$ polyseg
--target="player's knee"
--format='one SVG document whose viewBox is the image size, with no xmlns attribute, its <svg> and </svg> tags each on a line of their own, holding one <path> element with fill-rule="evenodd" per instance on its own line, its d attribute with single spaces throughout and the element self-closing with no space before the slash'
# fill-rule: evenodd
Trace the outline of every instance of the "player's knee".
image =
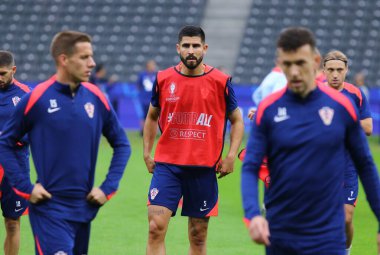
<svg viewBox="0 0 380 255">
<path fill-rule="evenodd" d="M 189 234 L 190 234 L 189 238 L 192 245 L 199 246 L 203 246 L 206 244 L 207 232 L 207 228 L 199 227 L 192 227 Z"/>
<path fill-rule="evenodd" d="M 19 221 L 17 220 L 10 219 L 6 219 L 5 224 L 6 231 L 8 235 L 15 235 L 19 233 Z"/>
<path fill-rule="evenodd" d="M 154 239 L 158 239 L 162 238 L 165 233 L 165 226 L 164 224 L 160 224 L 159 222 L 152 219 L 152 220 L 149 221 L 149 236 Z"/>
</svg>

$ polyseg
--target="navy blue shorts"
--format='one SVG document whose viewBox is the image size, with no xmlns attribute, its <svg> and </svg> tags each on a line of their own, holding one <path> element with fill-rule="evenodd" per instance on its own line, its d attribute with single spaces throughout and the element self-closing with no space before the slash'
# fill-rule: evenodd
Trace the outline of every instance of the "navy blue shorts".
<svg viewBox="0 0 380 255">
<path fill-rule="evenodd" d="M 90 234 L 90 223 L 86 223 L 76 222 L 50 217 L 47 215 L 41 215 L 34 212 L 32 207 L 29 213 L 29 217 L 32 228 L 35 241 L 35 245 L 36 255 L 47 254 L 64 254 L 70 255 L 87 254 L 88 250 Z"/>
<path fill-rule="evenodd" d="M 343 238 L 336 240 L 326 240 L 322 239 L 316 240 L 295 240 L 293 239 L 289 240 L 270 238 L 271 245 L 266 247 L 266 254 L 269 255 L 345 255 L 345 243 Z"/>
<path fill-rule="evenodd" d="M 217 216 L 218 212 L 218 189 L 215 168 L 199 167 L 187 167 L 158 163 L 156 163 L 148 195 L 149 204 L 154 205 L 163 206 L 172 211 L 172 217 L 176 214 L 177 207 L 181 197 L 183 197 L 182 216 L 187 216 L 197 218 L 202 218 L 212 216 Z"/>
<path fill-rule="evenodd" d="M 350 168 L 352 169 L 346 171 L 344 179 L 344 202 L 345 204 L 349 204 L 355 206 L 357 201 L 359 185 L 358 187 L 358 177 L 354 168 Z"/>
<path fill-rule="evenodd" d="M 27 210 L 28 206 L 28 201 L 21 197 L 16 194 L 13 190 L 9 183 L 7 178 L 5 177 L 4 177 L 0 184 L 1 188 L 1 203 L 2 213 L 5 218 L 16 219 L 17 219 L 24 214 L 23 213 Z"/>
</svg>

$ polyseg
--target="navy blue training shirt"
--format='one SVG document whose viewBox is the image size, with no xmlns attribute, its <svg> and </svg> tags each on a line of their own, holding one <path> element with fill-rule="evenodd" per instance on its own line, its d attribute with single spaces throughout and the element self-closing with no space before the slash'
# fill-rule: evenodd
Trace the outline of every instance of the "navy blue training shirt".
<svg viewBox="0 0 380 255">
<path fill-rule="evenodd" d="M 348 98 L 333 89 L 320 85 L 305 98 L 301 98 L 286 88 L 266 98 L 259 106 L 248 142 L 246 155 L 242 169 L 241 185 L 243 204 L 246 219 L 250 220 L 260 214 L 258 198 L 257 179 L 259 169 L 264 156 L 267 155 L 271 179 L 269 187 L 265 193 L 265 203 L 271 236 L 280 239 L 326 238 L 343 241 L 345 237 L 344 226 L 343 186 L 344 172 L 346 167 L 345 154 L 346 148 L 350 153 L 366 192 L 367 198 L 378 220 L 380 220 L 380 188 L 379 177 L 370 152 L 365 135 L 360 125 L 357 110 Z"/>
<path fill-rule="evenodd" d="M 81 222 L 86 222 L 94 218 L 99 207 L 87 202 L 86 197 L 94 185 L 94 175 L 101 133 L 106 137 L 114 151 L 108 173 L 100 187 L 109 199 L 116 192 L 131 151 L 129 142 L 109 102 L 96 86 L 89 83 L 81 83 L 73 96 L 68 85 L 61 84 L 53 78 L 39 85 L 17 105 L 15 113 L 7 123 L 0 138 L 0 163 L 3 164 L 11 183 L 19 195 L 29 199 L 33 186 L 28 175 L 21 170 L 14 155 L 15 141 L 27 134 L 30 141 L 31 150 L 37 174 L 37 182 L 41 183 L 46 190 L 52 194 L 52 199 L 36 204 L 31 204 L 30 210 L 42 214 L 47 214 L 60 218 Z"/>
</svg>

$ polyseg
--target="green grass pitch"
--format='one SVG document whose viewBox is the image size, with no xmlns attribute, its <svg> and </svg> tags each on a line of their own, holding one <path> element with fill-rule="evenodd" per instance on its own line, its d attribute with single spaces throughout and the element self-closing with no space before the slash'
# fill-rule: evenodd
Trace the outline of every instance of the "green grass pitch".
<svg viewBox="0 0 380 255">
<path fill-rule="evenodd" d="M 127 132 L 132 145 L 132 155 L 117 193 L 101 210 L 92 224 L 92 228 L 89 255 L 134 255 L 145 254 L 145 249 L 148 231 L 146 201 L 151 175 L 147 172 L 142 157 L 142 140 L 137 132 Z M 264 247 L 251 243 L 247 231 L 242 222 L 243 215 L 240 194 L 240 174 L 241 164 L 237 159 L 234 173 L 224 178 L 219 181 L 220 194 L 219 205 L 219 216 L 210 220 L 208 239 L 208 254 L 213 255 L 264 255 Z M 365 255 L 376 254 L 376 243 L 377 223 L 366 201 L 363 189 L 360 189 L 358 205 L 354 215 L 355 233 L 351 255 Z M 187 254 L 188 245 L 187 232 L 187 218 L 177 215 L 170 222 L 166 240 L 167 254 L 172 255 Z M 100 184 L 106 174 L 112 152 L 106 141 L 102 139 L 99 152 L 99 156 L 97 165 L 96 184 Z M 27 216 L 22 217 L 20 255 L 34 254 L 34 245 L 31 231 Z M 377 140 L 373 139 L 369 142 L 377 164 L 380 167 L 380 148 Z M 0 225 L 0 243 L 4 241 L 4 227 Z M 4 253 L 0 248 L 0 254 Z"/>
</svg>

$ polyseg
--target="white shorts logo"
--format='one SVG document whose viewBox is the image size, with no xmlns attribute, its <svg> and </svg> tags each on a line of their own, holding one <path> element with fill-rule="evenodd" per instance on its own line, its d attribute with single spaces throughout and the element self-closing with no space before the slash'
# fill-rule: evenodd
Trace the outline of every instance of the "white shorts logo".
<svg viewBox="0 0 380 255">
<path fill-rule="evenodd" d="M 154 200 L 157 195 L 159 192 L 160 191 L 156 188 L 154 188 L 150 190 L 150 195 L 152 200 Z"/>
<path fill-rule="evenodd" d="M 54 254 L 55 255 L 66 255 L 69 254 L 63 251 L 59 251 Z"/>
</svg>

